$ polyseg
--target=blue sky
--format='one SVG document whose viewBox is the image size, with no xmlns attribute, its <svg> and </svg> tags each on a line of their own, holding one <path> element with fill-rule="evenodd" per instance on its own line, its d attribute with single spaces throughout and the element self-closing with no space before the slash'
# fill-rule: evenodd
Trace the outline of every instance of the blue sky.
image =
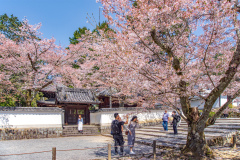
<svg viewBox="0 0 240 160">
<path fill-rule="evenodd" d="M 43 33 L 43 38 L 49 38 L 54 37 L 56 40 L 56 44 L 60 44 L 65 47 L 69 44 L 69 37 L 72 37 L 74 31 L 79 27 L 85 26 L 90 29 L 95 28 L 88 23 L 87 22 L 87 13 L 92 16 L 92 12 L 98 23 L 99 11 L 100 3 L 96 3 L 96 0 L 0 0 L 0 15 L 5 13 L 10 16 L 12 14 L 17 17 L 21 20 L 25 17 L 28 19 L 30 24 L 37 24 L 41 22 L 42 26 L 40 31 Z M 101 13 L 101 21 L 105 20 Z"/>
</svg>

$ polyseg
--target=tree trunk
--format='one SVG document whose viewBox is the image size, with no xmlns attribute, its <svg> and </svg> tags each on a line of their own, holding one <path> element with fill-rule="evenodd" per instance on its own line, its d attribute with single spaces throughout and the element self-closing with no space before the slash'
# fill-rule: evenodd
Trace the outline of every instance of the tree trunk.
<svg viewBox="0 0 240 160">
<path fill-rule="evenodd" d="M 205 157 L 209 157 L 213 156 L 213 153 L 209 146 L 207 144 L 205 137 L 204 130 L 198 130 L 197 127 L 198 129 L 196 122 L 192 122 L 192 123 L 188 125 L 188 134 L 187 139 L 186 146 L 183 148 L 182 153 L 192 152 L 192 153 L 196 160 L 202 160 L 207 158 Z"/>
</svg>

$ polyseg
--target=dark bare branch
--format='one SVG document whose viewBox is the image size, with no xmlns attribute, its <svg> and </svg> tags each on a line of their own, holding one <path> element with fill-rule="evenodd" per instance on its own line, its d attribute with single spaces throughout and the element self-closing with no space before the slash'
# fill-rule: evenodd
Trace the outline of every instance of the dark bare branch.
<svg viewBox="0 0 240 160">
<path fill-rule="evenodd" d="M 206 100 L 204 107 L 203 113 L 200 119 L 202 122 L 206 122 L 206 121 L 211 110 L 213 105 L 217 99 L 223 92 L 228 86 L 233 79 L 237 71 L 237 69 L 240 63 L 240 40 L 237 41 L 237 46 L 236 50 L 233 55 L 232 59 L 229 64 L 228 66 L 229 66 L 226 72 L 225 73 L 224 78 L 223 76 L 220 80 L 220 83 L 213 89 L 207 97 Z"/>
<path fill-rule="evenodd" d="M 240 92 L 240 88 L 233 96 L 232 95 L 230 99 L 228 99 L 228 100 L 214 115 L 213 117 L 209 118 L 206 124 L 206 126 L 209 126 L 214 124 L 216 120 L 221 114 L 228 106 L 235 98 L 239 96 Z"/>
</svg>

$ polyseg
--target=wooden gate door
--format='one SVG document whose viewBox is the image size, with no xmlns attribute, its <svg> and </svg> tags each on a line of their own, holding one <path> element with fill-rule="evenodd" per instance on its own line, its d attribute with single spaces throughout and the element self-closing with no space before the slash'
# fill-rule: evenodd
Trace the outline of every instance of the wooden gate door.
<svg viewBox="0 0 240 160">
<path fill-rule="evenodd" d="M 67 118 L 66 116 L 67 120 L 67 123 L 70 124 L 77 124 L 79 115 L 81 115 L 83 119 L 84 124 L 88 123 L 86 121 L 86 108 L 81 107 L 77 106 L 79 107 L 68 107 L 67 112 Z"/>
</svg>

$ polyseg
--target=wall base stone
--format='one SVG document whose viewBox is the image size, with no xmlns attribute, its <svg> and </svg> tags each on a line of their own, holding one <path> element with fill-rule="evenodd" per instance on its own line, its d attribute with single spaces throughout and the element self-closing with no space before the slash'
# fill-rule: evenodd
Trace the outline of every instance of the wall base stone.
<svg viewBox="0 0 240 160">
<path fill-rule="evenodd" d="M 53 138 L 62 136 L 62 128 L 32 128 L 18 129 L 14 129 L 8 128 L 6 129 L 0 129 L 0 140 L 13 140 L 28 139 L 32 139 L 49 138 Z"/>
</svg>

